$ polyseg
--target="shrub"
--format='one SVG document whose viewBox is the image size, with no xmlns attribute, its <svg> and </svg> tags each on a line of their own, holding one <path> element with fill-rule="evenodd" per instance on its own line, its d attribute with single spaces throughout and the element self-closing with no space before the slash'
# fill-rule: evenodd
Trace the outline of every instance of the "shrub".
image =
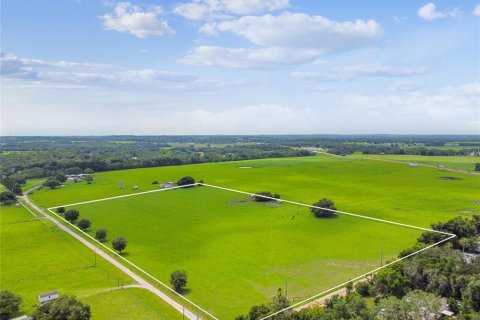
<svg viewBox="0 0 480 320">
<path fill-rule="evenodd" d="M 22 299 L 21 297 L 16 295 L 9 291 L 3 290 L 1 291 L 0 292 L 0 320 L 7 320 L 12 318 L 18 313 L 19 309 Z"/>
<path fill-rule="evenodd" d="M 95 234 L 95 238 L 101 242 L 105 240 L 107 237 L 107 230 L 103 228 L 98 228 L 100 229 L 97 229 Z"/>
<path fill-rule="evenodd" d="M 179 292 L 186 286 L 187 282 L 187 276 L 185 271 L 183 270 L 175 270 L 170 276 L 170 282 L 173 287 L 175 291 Z"/>
<path fill-rule="evenodd" d="M 79 216 L 79 212 L 78 210 L 70 209 L 65 212 L 65 219 L 71 223 L 77 220 Z"/>
<path fill-rule="evenodd" d="M 56 209 L 57 213 L 64 214 L 66 210 L 65 209 L 64 207 L 60 207 Z"/>
<path fill-rule="evenodd" d="M 91 222 L 87 219 L 81 219 L 78 223 L 78 227 L 82 230 L 86 230 L 91 227 Z"/>
<path fill-rule="evenodd" d="M 127 244 L 127 240 L 122 236 L 116 236 L 112 241 L 112 247 L 117 251 L 120 253 L 126 248 Z"/>
<path fill-rule="evenodd" d="M 178 186 L 183 186 L 188 185 L 196 183 L 195 182 L 194 178 L 193 178 L 189 176 L 184 176 L 186 177 L 183 177 L 177 182 Z"/>
<path fill-rule="evenodd" d="M 324 198 L 311 205 L 315 207 L 316 208 L 311 208 L 311 212 L 318 218 L 325 217 L 331 217 L 335 216 L 335 212 L 331 210 L 336 210 L 338 209 L 334 206 L 334 202 L 330 199 Z"/>
</svg>

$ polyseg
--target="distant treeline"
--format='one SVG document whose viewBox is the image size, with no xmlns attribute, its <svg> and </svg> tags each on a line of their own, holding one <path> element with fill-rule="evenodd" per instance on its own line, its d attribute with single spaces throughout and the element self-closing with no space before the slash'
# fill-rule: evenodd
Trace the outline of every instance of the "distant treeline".
<svg viewBox="0 0 480 320">
<path fill-rule="evenodd" d="M 86 168 L 97 172 L 136 168 L 167 166 L 213 162 L 231 161 L 264 158 L 309 156 L 315 154 L 309 151 L 273 143 L 268 144 L 258 143 L 237 142 L 233 144 L 221 144 L 202 139 L 193 143 L 172 137 L 175 141 L 167 143 L 160 137 L 158 141 L 150 137 L 139 138 L 135 137 L 124 138 L 120 137 L 54 137 L 50 138 L 42 137 L 7 137 L 2 139 L 1 150 L 1 182 L 10 189 L 15 185 L 24 183 L 25 179 L 50 177 L 54 177 L 60 174 L 75 174 L 82 173 Z"/>
<path fill-rule="evenodd" d="M 310 148 L 321 148 L 335 154 L 346 155 L 355 152 L 362 152 L 366 154 L 382 154 L 449 155 L 462 155 L 477 151 L 480 146 L 480 136 L 408 136 L 386 135 L 293 135 L 265 136 L 256 136 L 83 136 L 61 137 L 2 137 L 0 145 L 0 181 L 9 187 L 13 184 L 21 184 L 25 179 L 53 177 L 59 174 L 78 174 L 89 168 L 97 172 L 126 169 L 214 162 L 280 157 L 294 157 L 315 155 Z M 450 144 L 467 147 L 463 148 L 437 148 Z"/>
</svg>

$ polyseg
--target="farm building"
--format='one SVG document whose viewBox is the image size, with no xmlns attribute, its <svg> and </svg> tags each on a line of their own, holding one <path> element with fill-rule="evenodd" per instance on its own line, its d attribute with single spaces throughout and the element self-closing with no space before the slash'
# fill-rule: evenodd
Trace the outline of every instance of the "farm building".
<svg viewBox="0 0 480 320">
<path fill-rule="evenodd" d="M 51 301 L 54 300 L 58 299 L 58 291 L 50 291 L 52 292 L 47 292 L 39 295 L 38 298 L 38 299 L 40 303 L 46 303 Z"/>
</svg>

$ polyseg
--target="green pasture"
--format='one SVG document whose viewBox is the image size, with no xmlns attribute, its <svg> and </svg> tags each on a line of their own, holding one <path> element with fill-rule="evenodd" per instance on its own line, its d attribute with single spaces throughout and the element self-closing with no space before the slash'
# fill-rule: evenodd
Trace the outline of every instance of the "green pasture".
<svg viewBox="0 0 480 320">
<path fill-rule="evenodd" d="M 170 307 L 159 298 L 147 290 L 139 288 L 126 288 L 111 291 L 103 292 L 83 298 L 82 301 L 89 304 L 92 310 L 92 320 L 102 320 L 106 319 L 127 320 L 181 320 L 182 316 L 179 312 Z"/>
<path fill-rule="evenodd" d="M 475 163 L 480 163 L 480 156 L 432 156 L 410 155 L 374 155 L 368 154 L 364 155 L 360 153 L 356 153 L 347 157 L 352 158 L 368 158 L 380 160 L 389 160 L 402 161 L 407 163 L 410 162 L 415 162 L 421 164 L 431 165 L 433 166 L 442 165 L 448 168 L 463 170 L 468 171 L 474 171 L 475 167 Z"/>
<path fill-rule="evenodd" d="M 221 319 L 229 319 L 246 312 L 252 305 L 265 302 L 280 288 L 287 286 L 288 296 L 297 300 L 306 298 L 375 268 L 388 259 L 396 257 L 401 250 L 414 244 L 421 231 L 341 215 L 333 219 L 318 219 L 313 217 L 308 208 L 285 203 L 256 203 L 246 195 L 205 187 L 165 191 L 106 201 L 72 206 L 80 211 L 80 217 L 89 219 L 93 224 L 90 232 L 93 236 L 96 228 L 102 227 L 108 230 L 107 246 L 116 235 L 124 235 L 128 241 L 125 257 L 167 284 L 170 273 L 177 269 L 185 269 L 190 279 L 186 296 Z"/>
<path fill-rule="evenodd" d="M 119 283 L 130 284 L 134 281 L 100 257 L 96 259 L 96 267 L 94 267 L 95 259 L 93 252 L 67 234 L 57 228 L 50 222 L 44 219 L 37 219 L 22 207 L 9 206 L 0 208 L 0 284 L 1 290 L 9 290 L 19 295 L 24 299 L 21 308 L 22 313 L 30 314 L 38 302 L 38 294 L 54 290 L 58 290 L 60 294 L 76 295 L 79 299 L 91 305 L 93 319 L 106 319 L 114 317 L 118 319 L 147 319 L 148 317 L 140 318 L 137 314 L 154 315 L 149 319 L 176 319 L 171 315 L 177 312 L 152 294 L 143 289 L 136 289 L 137 295 L 131 296 L 126 293 L 106 292 L 117 288 Z M 123 302 L 129 306 L 122 306 Z"/>
<path fill-rule="evenodd" d="M 315 157 L 268 159 L 242 161 L 127 170 L 96 173 L 94 183 L 89 186 L 86 182 L 68 183 L 66 188 L 53 190 L 43 189 L 30 196 L 37 204 L 47 207 L 138 192 L 132 188 L 138 185 L 138 191 L 159 189 L 159 185 L 152 185 L 152 181 L 175 181 L 186 175 L 190 175 L 198 180 L 202 179 L 207 183 L 252 192 L 267 190 L 280 194 L 282 198 L 307 203 L 312 203 L 323 197 L 332 198 L 339 209 L 370 216 L 427 227 L 430 223 L 448 219 L 458 214 L 469 215 L 480 212 L 479 196 L 480 178 L 473 175 L 450 172 L 441 169 L 421 167 L 410 167 L 402 163 L 393 163 L 369 160 L 352 157 L 337 157 L 321 155 Z"/>
</svg>

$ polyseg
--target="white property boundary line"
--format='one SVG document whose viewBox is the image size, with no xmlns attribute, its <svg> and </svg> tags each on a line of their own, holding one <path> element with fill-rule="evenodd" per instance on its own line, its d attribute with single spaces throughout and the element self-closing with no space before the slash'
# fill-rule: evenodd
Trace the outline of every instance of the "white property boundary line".
<svg viewBox="0 0 480 320">
<path fill-rule="evenodd" d="M 256 196 L 261 197 L 279 202 L 283 202 L 310 208 L 315 208 L 319 209 L 320 207 L 315 206 L 293 201 L 274 198 L 257 194 L 228 188 L 202 183 L 195 183 L 187 185 L 155 190 L 141 192 L 87 201 L 51 207 L 47 208 L 48 211 L 78 231 L 82 234 L 109 251 L 115 256 L 120 258 L 129 265 L 146 275 L 160 285 L 207 315 L 216 320 L 220 320 L 219 319 L 190 300 L 179 294 L 162 282 L 147 272 L 102 243 L 62 217 L 52 210 L 61 207 L 68 207 L 111 200 L 139 195 L 185 188 L 196 186 L 203 186 L 242 194 L 252 196 Z M 370 220 L 377 222 L 389 224 L 424 231 L 437 233 L 448 236 L 447 238 L 430 245 L 423 248 L 368 272 L 358 276 L 331 288 L 321 292 L 281 310 L 260 319 L 261 320 L 266 320 L 276 315 L 307 303 L 324 295 L 334 290 L 344 287 L 349 283 L 354 282 L 375 273 L 384 268 L 406 259 L 456 237 L 456 235 L 440 231 L 425 228 L 406 224 L 352 213 L 338 210 L 334 210 L 326 208 L 320 208 L 328 211 L 358 218 Z"/>
</svg>

